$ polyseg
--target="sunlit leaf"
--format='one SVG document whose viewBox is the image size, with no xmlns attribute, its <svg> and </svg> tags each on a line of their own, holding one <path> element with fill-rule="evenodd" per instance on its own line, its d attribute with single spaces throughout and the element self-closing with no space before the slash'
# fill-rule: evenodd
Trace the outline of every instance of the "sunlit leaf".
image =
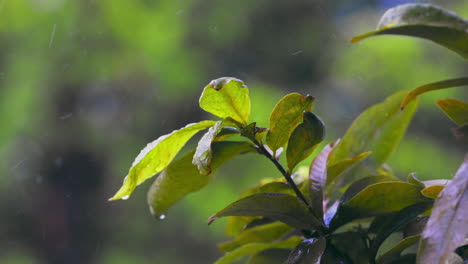
<svg viewBox="0 0 468 264">
<path fill-rule="evenodd" d="M 170 163 L 179 151 L 191 137 L 201 130 L 208 128 L 216 124 L 216 121 L 202 121 L 198 123 L 193 123 L 171 133 L 160 137 L 156 140 L 148 144 L 140 153 L 136 158 L 131 167 L 127 176 L 125 177 L 123 185 L 115 195 L 110 200 L 124 199 L 128 198 L 136 187 L 138 185 L 160 172 Z"/>
<path fill-rule="evenodd" d="M 331 182 L 345 172 L 350 169 L 355 165 L 362 161 L 366 158 L 372 153 L 370 152 L 363 152 L 351 158 L 344 159 L 337 162 L 328 166 L 327 171 L 327 183 Z"/>
<path fill-rule="evenodd" d="M 288 145 L 286 153 L 287 162 L 290 173 L 298 163 L 308 157 L 325 137 L 325 126 L 322 120 L 311 112 L 304 111 L 303 116 L 303 122 L 296 127 L 289 138 Z"/>
<path fill-rule="evenodd" d="M 407 92 L 403 91 L 390 96 L 386 100 L 367 109 L 355 120 L 345 134 L 341 141 L 334 150 L 329 159 L 329 164 L 334 164 L 340 161 L 360 154 L 367 151 L 373 152 L 367 159 L 354 166 L 350 171 L 338 178 L 327 186 L 327 194 L 336 196 L 339 192 L 339 189 L 345 186 L 359 178 L 377 174 L 379 170 L 394 151 L 401 140 L 414 114 L 417 107 L 417 102 L 415 101 L 410 104 L 402 112 L 400 109 L 400 103 L 407 94 Z"/>
<path fill-rule="evenodd" d="M 421 236 L 420 235 L 417 235 L 413 236 L 407 237 L 402 240 L 385 253 L 378 258 L 377 263 L 378 264 L 385 264 L 389 262 L 399 258 L 402 252 L 402 251 L 419 242 Z"/>
<path fill-rule="evenodd" d="M 427 92 L 437 90 L 456 87 L 460 86 L 464 86 L 468 85 L 468 76 L 463 78 L 451 79 L 427 84 L 416 88 L 409 93 L 408 94 L 404 99 L 401 104 L 401 109 L 404 109 L 408 104 L 410 102 L 420 95 Z M 468 44 L 467 42 L 467 46 L 468 48 Z"/>
<path fill-rule="evenodd" d="M 275 240 L 279 239 L 292 229 L 291 227 L 283 223 L 279 222 L 268 223 L 270 224 L 261 225 L 251 228 L 244 231 L 233 240 L 222 243 L 218 245 L 219 249 L 224 252 L 228 252 L 233 250 L 245 244 L 256 242 L 271 242 Z"/>
<path fill-rule="evenodd" d="M 464 161 L 451 182 L 447 184 L 441 192 L 436 200 L 430 217 L 423 232 L 419 250 L 417 263 L 445 263 L 456 248 L 465 244 L 468 236 L 468 210 L 465 208 L 468 203 L 468 156 L 466 156 Z"/>
<path fill-rule="evenodd" d="M 212 81 L 205 87 L 199 101 L 200 107 L 206 111 L 221 118 L 227 118 L 229 117 L 243 124 L 247 124 L 250 113 L 251 105 L 248 88 L 242 81 L 235 78 L 227 77 L 223 77 Z"/>
<path fill-rule="evenodd" d="M 319 264 L 326 247 L 326 239 L 322 237 L 316 238 L 307 239 L 303 241 L 293 249 L 287 260 L 286 264 Z"/>
<path fill-rule="evenodd" d="M 429 209 L 433 204 L 429 202 L 423 202 L 421 203 L 413 204 L 390 216 L 386 218 L 386 219 L 380 227 L 375 238 L 372 241 L 370 248 L 370 258 L 374 258 L 376 255 L 378 250 L 383 242 L 394 232 L 400 229 L 420 214 Z"/>
<path fill-rule="evenodd" d="M 303 240 L 299 237 L 292 237 L 286 240 L 270 243 L 250 243 L 242 246 L 226 254 L 217 261 L 216 260 L 215 264 L 226 264 L 233 263 L 247 256 L 252 255 L 265 250 L 272 249 L 280 249 L 293 248 Z"/>
<path fill-rule="evenodd" d="M 205 133 L 198 143 L 195 153 L 194 152 L 192 163 L 198 167 L 199 172 L 203 175 L 207 175 L 211 173 L 212 152 L 211 145 L 217 135 L 221 129 L 222 121 L 218 121 L 214 126 L 210 127 L 207 133 Z"/>
<path fill-rule="evenodd" d="M 274 153 L 278 149 L 286 144 L 295 127 L 301 123 L 304 111 L 311 111 L 314 99 L 312 96 L 303 96 L 297 93 L 291 93 L 282 98 L 276 105 L 270 116 L 270 125 L 269 130 L 266 136 L 266 143 Z"/>
<path fill-rule="evenodd" d="M 382 16 L 376 30 L 353 38 L 350 42 L 357 42 L 365 38 L 373 36 L 389 34 L 396 35 L 403 35 L 430 40 L 451 50 L 457 53 L 468 60 L 468 21 L 460 17 L 456 14 L 452 12 L 436 6 L 428 4 L 405 4 L 390 9 Z"/>
<path fill-rule="evenodd" d="M 218 218 L 228 216 L 262 216 L 286 223 L 291 226 L 299 229 L 314 230 L 322 225 L 320 223 L 308 209 L 306 205 L 296 197 L 285 193 L 258 193 L 241 199 L 229 205 L 225 208 L 209 218 L 209 224 Z"/>
<path fill-rule="evenodd" d="M 268 250 L 262 251 L 250 257 L 246 264 L 284 264 L 284 262 L 288 257 L 290 253 L 290 249 L 272 249 Z"/>
<path fill-rule="evenodd" d="M 212 176 L 201 175 L 196 166 L 192 164 L 192 158 L 195 151 L 191 151 L 171 163 L 157 178 L 150 188 L 147 198 L 151 213 L 156 217 L 160 217 L 166 213 L 168 208 L 185 196 L 191 192 L 195 192 L 206 186 L 211 181 Z M 212 173 L 223 164 L 238 154 L 255 151 L 249 142 L 231 142 L 225 141 L 223 142 L 216 142 L 212 144 L 213 158 L 211 165 Z"/>
<path fill-rule="evenodd" d="M 436 199 L 439 194 L 445 186 L 446 185 L 435 185 L 427 187 L 422 190 L 421 189 L 421 194 L 425 196 L 426 197 L 433 199 Z"/>
<path fill-rule="evenodd" d="M 468 103 L 466 103 L 462 101 L 451 99 L 442 99 L 444 100 L 439 100 L 436 102 L 438 106 L 442 109 L 449 118 L 457 124 L 460 125 L 468 124 Z"/>
</svg>

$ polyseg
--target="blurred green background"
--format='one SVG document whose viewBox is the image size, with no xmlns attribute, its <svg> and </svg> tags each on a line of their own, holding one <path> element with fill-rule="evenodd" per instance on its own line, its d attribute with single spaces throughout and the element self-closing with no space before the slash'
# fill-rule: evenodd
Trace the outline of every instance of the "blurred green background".
<svg viewBox="0 0 468 264">
<path fill-rule="evenodd" d="M 188 123 L 213 117 L 198 109 L 198 98 L 204 86 L 212 79 L 224 76 L 240 77 L 249 86 L 253 104 L 251 119 L 266 127 L 269 114 L 276 101 L 290 91 L 316 96 L 315 110 L 327 124 L 327 140 L 334 140 L 342 135 L 351 122 L 361 111 L 396 91 L 410 89 L 422 84 L 468 74 L 468 64 L 454 53 L 429 42 L 405 37 L 378 37 L 353 45 L 349 44 L 350 37 L 373 29 L 386 8 L 409 1 L 371 0 L 347 1 L 304 0 L 282 1 L 121 0 L 0 0 L 0 191 L 0 263 L 14 264 L 33 263 L 91 263 L 114 264 L 137 263 L 210 263 L 220 256 L 215 244 L 226 239 L 223 233 L 224 219 L 207 227 L 207 217 L 235 199 L 241 190 L 265 177 L 280 177 L 272 165 L 259 156 L 238 157 L 219 171 L 215 182 L 202 192 L 191 195 L 171 209 L 165 221 L 157 221 L 151 217 L 146 204 L 146 192 L 151 181 L 140 186 L 129 201 L 107 202 L 119 187 L 133 159 L 147 143 Z M 466 151 L 451 135 L 450 128 L 454 126 L 435 106 L 434 100 L 452 96 L 466 101 L 468 96 L 464 88 L 424 94 L 421 106 L 403 142 L 388 164 L 401 177 L 415 171 L 421 179 L 451 178 Z M 431 1 L 468 18 L 468 2 L 464 0 L 442 1 Z"/>
</svg>

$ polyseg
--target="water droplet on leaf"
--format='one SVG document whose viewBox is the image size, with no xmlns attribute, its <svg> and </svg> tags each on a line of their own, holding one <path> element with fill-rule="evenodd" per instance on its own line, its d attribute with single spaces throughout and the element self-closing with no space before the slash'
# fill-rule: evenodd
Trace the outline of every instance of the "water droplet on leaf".
<svg viewBox="0 0 468 264">
<path fill-rule="evenodd" d="M 127 196 L 124 196 L 120 199 L 125 200 L 129 199 L 129 195 L 125 195 Z"/>
</svg>

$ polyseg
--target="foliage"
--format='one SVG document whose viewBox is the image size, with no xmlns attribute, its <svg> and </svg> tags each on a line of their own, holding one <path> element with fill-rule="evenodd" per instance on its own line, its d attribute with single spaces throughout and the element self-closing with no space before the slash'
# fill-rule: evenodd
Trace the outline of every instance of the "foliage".
<svg viewBox="0 0 468 264">
<path fill-rule="evenodd" d="M 393 174 L 386 162 L 400 142 L 418 107 L 418 95 L 433 90 L 465 85 L 468 81 L 465 77 L 424 85 L 412 91 L 397 92 L 382 102 L 368 108 L 354 121 L 341 140 L 327 144 L 314 158 L 308 175 L 301 175 L 296 165 L 309 156 L 325 138 L 324 122 L 311 111 L 314 101 L 312 96 L 294 93 L 284 96 L 271 111 L 269 128 L 258 127 L 255 122 L 249 121 L 251 106 L 248 88 L 240 79 L 226 77 L 214 80 L 205 87 L 200 99 L 200 107 L 213 115 L 220 117 L 222 121 L 205 121 L 187 126 L 151 142 L 136 158 L 121 189 L 112 199 L 126 199 L 139 183 L 159 173 L 148 194 L 149 210 L 158 218 L 163 218 L 170 206 L 189 193 L 200 190 L 212 181 L 214 171 L 225 162 L 238 154 L 255 153 L 264 156 L 274 164 L 284 179 L 262 182 L 242 195 L 235 201 L 209 218 L 210 224 L 220 217 L 230 217 L 230 226 L 242 226 L 240 232 L 227 232 L 235 237 L 219 246 L 226 254 L 216 263 L 232 263 L 250 255 L 248 263 L 366 263 L 430 263 L 443 263 L 462 259 L 453 252 L 462 246 L 468 236 L 467 210 L 462 210 L 468 199 L 468 156 L 450 183 L 420 182 L 414 173 L 403 181 Z M 431 40 L 467 58 L 468 22 L 452 13 L 431 5 L 410 4 L 391 9 L 382 17 L 378 30 L 353 38 L 353 42 L 372 36 L 387 34 L 407 35 Z M 452 99 L 437 101 L 442 110 L 461 127 L 454 130 L 457 137 L 466 141 L 468 108 L 464 102 Z M 194 150 L 175 160 L 177 153 L 194 134 L 204 129 L 208 129 Z M 387 250 L 381 246 L 393 233 L 403 233 L 403 238 Z M 407 248 L 419 242 L 418 254 L 408 253 Z M 281 164 L 282 149 L 286 149 L 287 168 Z M 242 142 L 226 140 L 235 135 L 242 136 Z M 429 214 L 429 220 L 420 225 L 414 223 Z M 292 249 L 290 254 L 284 254 L 284 249 Z"/>
</svg>

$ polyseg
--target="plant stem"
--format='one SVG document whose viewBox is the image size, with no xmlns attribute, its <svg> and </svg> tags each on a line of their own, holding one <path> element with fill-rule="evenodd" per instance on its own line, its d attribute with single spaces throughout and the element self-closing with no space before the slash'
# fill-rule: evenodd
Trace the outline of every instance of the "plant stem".
<svg viewBox="0 0 468 264">
<path fill-rule="evenodd" d="M 278 161 L 275 157 L 273 157 L 265 147 L 260 143 L 256 140 L 253 140 L 254 144 L 257 146 L 261 153 L 262 154 L 267 157 L 270 161 L 272 161 L 277 168 L 282 174 L 289 184 L 297 196 L 301 201 L 305 203 L 308 208 L 311 209 L 311 208 L 304 196 L 298 188 L 291 176 L 283 167 Z"/>
</svg>

